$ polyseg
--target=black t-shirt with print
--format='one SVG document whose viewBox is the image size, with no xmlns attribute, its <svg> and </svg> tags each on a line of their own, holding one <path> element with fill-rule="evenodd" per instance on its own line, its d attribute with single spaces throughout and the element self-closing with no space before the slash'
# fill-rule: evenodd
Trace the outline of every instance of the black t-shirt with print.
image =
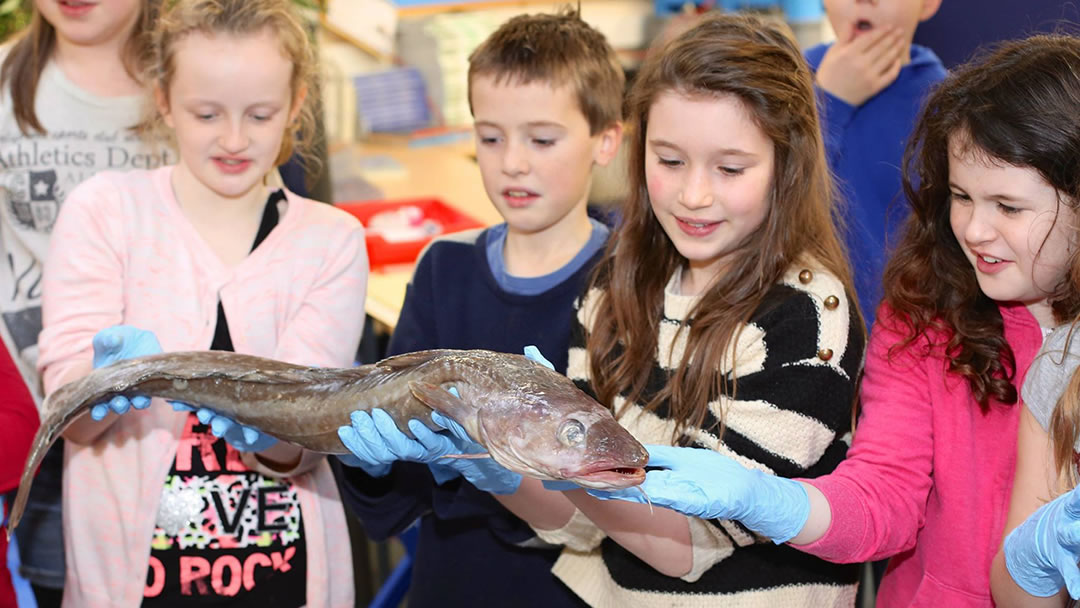
<svg viewBox="0 0 1080 608">
<path fill-rule="evenodd" d="M 242 462 L 238 452 L 190 413 L 174 460 L 166 481 L 153 538 L 143 606 L 154 608 L 236 605 L 291 608 L 306 605 L 306 549 L 301 512 L 295 488 L 289 480 L 269 478 L 248 469 Z M 256 249 L 279 221 L 278 202 L 285 198 L 280 190 L 270 196 L 252 250 Z M 223 307 L 219 301 L 217 324 L 211 350 L 234 350 Z"/>
</svg>

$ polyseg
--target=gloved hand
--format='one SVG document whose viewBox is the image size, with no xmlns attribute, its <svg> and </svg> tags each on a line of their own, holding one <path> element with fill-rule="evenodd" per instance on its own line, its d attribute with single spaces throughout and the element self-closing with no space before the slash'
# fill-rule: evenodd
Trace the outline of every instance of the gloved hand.
<svg viewBox="0 0 1080 608">
<path fill-rule="evenodd" d="M 460 474 L 478 489 L 494 494 L 510 494 L 516 492 L 522 479 L 520 475 L 503 467 L 490 458 L 475 459 L 445 458 L 433 465 L 429 465 L 437 479 L 440 473 L 435 472 L 437 468 L 448 468 Z M 475 442 L 457 422 L 435 411 L 431 417 L 434 423 L 450 431 L 450 438 L 434 433 L 425 427 L 421 429 L 410 428 L 420 442 L 426 445 L 437 437 L 451 440 L 455 447 L 452 453 L 475 454 L 486 452 L 482 445 Z"/>
<path fill-rule="evenodd" d="M 399 430 L 391 417 L 383 409 L 375 408 L 370 413 L 360 410 L 355 411 L 350 415 L 351 425 L 339 427 L 338 435 L 351 454 L 338 456 L 345 464 L 363 469 L 371 477 L 380 477 L 388 474 L 393 463 L 399 460 L 426 463 L 436 462 L 444 455 L 458 452 L 458 448 L 450 438 L 430 431 L 420 420 L 410 420 L 407 425 L 413 435 L 423 434 L 430 435 L 425 443 L 409 437 Z M 435 477 L 437 482 L 441 483 L 448 478 Z"/>
<path fill-rule="evenodd" d="M 788 541 L 801 531 L 807 520 L 810 508 L 808 494 L 799 482 L 748 469 L 724 455 L 707 449 L 649 445 L 649 467 L 661 467 L 665 470 L 650 470 L 641 488 L 653 504 L 664 506 L 688 515 L 708 519 L 733 519 L 780 544 Z M 600 499 L 618 499 L 641 503 L 647 502 L 644 495 L 634 487 L 611 491 L 588 490 L 589 494 Z"/>
<path fill-rule="evenodd" d="M 216 437 L 223 438 L 238 451 L 245 452 L 259 452 L 269 448 L 277 443 L 277 439 L 254 428 L 240 424 L 206 407 L 195 408 L 187 404 L 180 402 L 171 401 L 170 403 L 175 411 L 195 411 L 197 419 L 203 424 L 209 425 L 212 434 Z"/>
<path fill-rule="evenodd" d="M 125 359 L 161 353 L 162 349 L 156 337 L 152 332 L 125 325 L 117 325 L 100 331 L 92 338 L 93 352 L 93 368 L 97 369 Z M 151 401 L 149 397 L 137 396 L 130 399 L 117 395 L 108 402 L 94 405 L 91 409 L 91 417 L 97 421 L 103 420 L 111 410 L 117 414 L 123 414 L 133 407 L 140 410 L 148 407 Z"/>
<path fill-rule="evenodd" d="M 1064 585 L 1073 599 L 1080 599 L 1080 517 L 1080 488 L 1075 488 L 1039 508 L 1007 536 L 1004 543 L 1005 562 L 1009 573 L 1019 586 L 1032 596 L 1045 597 L 1055 595 Z"/>
<path fill-rule="evenodd" d="M 541 364 L 552 370 L 555 369 L 552 363 L 543 356 L 537 346 L 533 345 L 529 345 L 524 348 L 524 356 L 530 360 Z"/>
</svg>

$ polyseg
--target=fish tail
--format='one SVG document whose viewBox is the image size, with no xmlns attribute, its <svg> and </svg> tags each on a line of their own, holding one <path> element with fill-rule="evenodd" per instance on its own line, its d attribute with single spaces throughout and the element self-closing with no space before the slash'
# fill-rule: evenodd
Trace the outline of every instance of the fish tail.
<svg viewBox="0 0 1080 608">
<path fill-rule="evenodd" d="M 33 479 L 41 462 L 58 435 L 55 425 L 51 425 L 47 422 L 43 422 L 35 438 L 20 480 L 19 488 L 12 506 L 7 527 L 7 536 L 9 541 L 23 514 L 28 500 Z"/>
<path fill-rule="evenodd" d="M 63 431 L 78 417 L 94 403 L 98 402 L 95 398 L 108 394 L 108 390 L 102 390 L 94 385 L 88 377 L 68 383 L 48 395 L 40 408 L 42 415 L 41 423 L 33 441 L 20 481 L 17 494 L 11 509 L 7 528 L 8 538 L 17 526 L 24 512 L 29 496 L 29 492 L 38 468 L 50 448 Z"/>
</svg>

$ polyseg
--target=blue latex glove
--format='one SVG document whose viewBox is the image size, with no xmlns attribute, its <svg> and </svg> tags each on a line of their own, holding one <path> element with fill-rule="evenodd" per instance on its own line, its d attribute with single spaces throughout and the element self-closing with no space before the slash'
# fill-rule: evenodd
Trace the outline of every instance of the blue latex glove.
<svg viewBox="0 0 1080 608">
<path fill-rule="evenodd" d="M 524 348 L 524 356 L 530 360 L 541 364 L 552 370 L 555 369 L 552 363 L 545 358 L 541 353 L 538 347 L 534 345 L 529 345 Z"/>
<path fill-rule="evenodd" d="M 801 531 L 809 515 L 810 505 L 806 491 L 799 482 L 748 469 L 720 453 L 705 449 L 649 445 L 649 467 L 662 467 L 664 470 L 652 470 L 647 473 L 645 482 L 640 486 L 653 504 L 667 507 L 687 515 L 707 519 L 733 519 L 780 544 L 788 541 Z M 647 502 L 645 496 L 634 487 L 611 491 L 588 490 L 589 494 L 601 499 L 618 499 L 641 503 Z"/>
<path fill-rule="evenodd" d="M 390 415 L 380 408 L 375 408 L 369 413 L 358 409 L 350 415 L 351 425 L 339 427 L 338 432 L 339 437 L 352 454 L 338 456 L 345 464 L 360 468 L 372 477 L 380 477 L 388 474 L 393 463 L 398 460 L 425 463 L 432 463 L 441 459 L 445 454 L 458 453 L 458 448 L 450 438 L 430 431 L 423 423 L 415 419 L 408 421 L 410 432 L 417 437 L 424 435 L 428 441 L 422 442 L 409 437 L 399 430 Z"/>
<path fill-rule="evenodd" d="M 240 424 L 206 407 L 195 408 L 187 404 L 179 402 L 170 402 L 175 411 L 195 411 L 197 417 L 200 422 L 209 426 L 212 434 L 216 437 L 223 438 L 238 451 L 245 452 L 259 452 L 269 448 L 277 443 L 277 439 L 254 428 Z"/>
<path fill-rule="evenodd" d="M 97 369 L 125 359 L 161 353 L 162 349 L 156 337 L 152 332 L 125 325 L 117 325 L 100 331 L 92 338 L 93 352 L 93 368 Z M 122 396 L 117 396 L 107 402 L 94 405 L 91 409 L 91 417 L 97 421 L 103 420 L 110 411 L 121 415 L 131 408 L 142 410 L 149 406 L 151 401 L 149 397 L 137 396 L 130 399 Z"/>
<path fill-rule="evenodd" d="M 1039 508 L 1007 536 L 1004 545 L 1004 551 L 1006 566 L 1012 577 L 1020 587 L 1033 596 L 1044 597 L 1056 595 L 1064 585 L 1073 599 L 1080 599 L 1080 517 L 1080 488 L 1076 488 Z"/>
<path fill-rule="evenodd" d="M 474 459 L 462 459 L 446 458 L 441 460 L 437 467 L 446 467 L 457 472 L 478 489 L 494 494 L 511 494 L 517 490 L 522 480 L 522 476 L 503 467 L 490 458 Z M 474 454 L 483 453 L 487 450 L 471 439 L 465 429 L 453 420 L 435 411 L 432 417 L 433 423 L 450 431 L 450 439 L 456 447 L 453 453 Z M 425 428 L 416 438 L 423 443 L 435 434 Z M 431 467 L 435 475 L 435 467 Z"/>
</svg>

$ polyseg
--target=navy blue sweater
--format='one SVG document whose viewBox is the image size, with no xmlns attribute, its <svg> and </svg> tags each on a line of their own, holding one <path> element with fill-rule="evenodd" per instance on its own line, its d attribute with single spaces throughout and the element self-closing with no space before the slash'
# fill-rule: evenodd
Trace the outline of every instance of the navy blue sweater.
<svg viewBox="0 0 1080 608">
<path fill-rule="evenodd" d="M 829 166 L 837 180 L 838 191 L 846 204 L 847 244 L 854 271 L 854 279 L 860 305 L 868 327 L 872 324 L 882 293 L 881 280 L 886 261 L 909 209 L 902 192 L 901 167 L 904 148 L 926 96 L 947 74 L 939 58 L 929 48 L 913 45 L 911 49 L 911 62 L 903 67 L 893 83 L 857 108 L 823 91 L 822 121 Z M 807 61 L 815 73 L 830 45 L 814 46 L 806 52 Z"/>
<path fill-rule="evenodd" d="M 400 533 L 419 517 L 420 526 L 409 594 L 410 608 L 499 605 L 522 607 L 584 606 L 580 599 L 550 573 L 560 551 L 537 540 L 529 526 L 501 506 L 490 494 L 478 490 L 460 478 L 436 486 L 426 465 L 398 462 L 387 477 L 374 479 L 357 468 L 342 467 L 342 499 L 354 510 L 371 538 L 379 541 Z M 419 260 L 388 350 L 390 355 L 433 348 L 479 348 L 519 354 L 525 345 L 536 344 L 562 374 L 566 372 L 573 303 L 582 291 L 589 272 L 601 256 L 600 252 L 568 279 L 539 295 L 524 296 L 508 293 L 498 286 L 486 259 L 486 231 L 459 234 L 433 243 Z"/>
</svg>

